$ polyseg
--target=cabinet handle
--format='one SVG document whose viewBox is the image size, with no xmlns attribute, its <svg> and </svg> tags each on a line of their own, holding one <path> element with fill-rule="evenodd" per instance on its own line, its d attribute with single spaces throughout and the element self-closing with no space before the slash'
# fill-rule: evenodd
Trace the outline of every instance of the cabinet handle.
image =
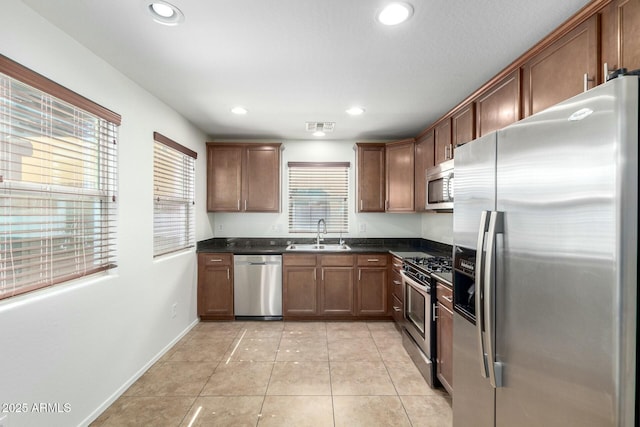
<svg viewBox="0 0 640 427">
<path fill-rule="evenodd" d="M 452 303 L 453 299 L 449 297 L 443 295 L 443 300 L 444 298 L 447 302 Z"/>
<path fill-rule="evenodd" d="M 238 199 L 237 202 L 237 210 L 240 211 L 240 199 Z"/>
<path fill-rule="evenodd" d="M 584 76 L 584 92 L 586 92 L 589 88 L 589 82 L 595 82 L 595 79 L 593 78 L 590 79 L 588 73 L 585 73 Z"/>
<path fill-rule="evenodd" d="M 229 281 L 230 279 L 230 269 L 227 269 L 227 277 Z"/>
<path fill-rule="evenodd" d="M 360 203 L 360 209 L 362 212 L 363 208 L 363 201 L 361 198 Z"/>
<path fill-rule="evenodd" d="M 314 271 L 314 281 L 318 280 L 317 279 L 316 273 L 316 269 L 312 270 Z"/>
<path fill-rule="evenodd" d="M 361 271 L 363 270 L 358 270 L 358 281 L 362 280 L 361 279 Z"/>
<path fill-rule="evenodd" d="M 393 306 L 393 310 L 397 312 L 400 312 L 401 310 L 399 307 Z"/>
<path fill-rule="evenodd" d="M 322 269 L 321 272 L 321 280 L 324 281 L 324 269 Z"/>
<path fill-rule="evenodd" d="M 398 281 L 394 280 L 393 279 L 393 283 L 396 285 L 401 285 L 402 283 Z"/>
<path fill-rule="evenodd" d="M 377 262 L 380 260 L 378 259 L 367 259 L 367 262 Z"/>
<path fill-rule="evenodd" d="M 210 259 L 210 262 L 222 262 L 222 259 Z"/>
<path fill-rule="evenodd" d="M 434 304 L 432 307 L 432 311 L 433 319 L 438 319 L 438 315 L 436 314 L 436 310 L 438 309 L 437 305 Z"/>
<path fill-rule="evenodd" d="M 395 264 L 394 262 L 393 267 L 398 268 L 402 268 L 402 265 L 400 264 Z"/>
<path fill-rule="evenodd" d="M 245 200 L 244 203 L 244 209 L 246 212 L 247 208 L 247 200 Z"/>
<path fill-rule="evenodd" d="M 450 148 L 449 151 L 450 156 L 449 159 L 453 159 L 453 145 L 451 142 L 449 145 Z"/>
<path fill-rule="evenodd" d="M 605 82 L 607 81 L 607 77 L 609 73 L 608 63 L 605 62 L 603 65 L 603 69 L 604 73 L 603 81 Z"/>
</svg>

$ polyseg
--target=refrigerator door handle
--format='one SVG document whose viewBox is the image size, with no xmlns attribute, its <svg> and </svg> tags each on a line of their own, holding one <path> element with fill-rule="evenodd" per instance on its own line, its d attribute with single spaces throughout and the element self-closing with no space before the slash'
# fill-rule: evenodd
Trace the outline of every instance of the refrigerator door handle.
<svg viewBox="0 0 640 427">
<path fill-rule="evenodd" d="M 494 211 L 490 214 L 485 264 L 484 292 L 484 325 L 486 341 L 487 361 L 490 383 L 495 388 L 502 386 L 502 367 L 501 363 L 496 363 L 495 350 L 495 304 L 496 282 L 495 278 L 496 252 L 496 238 L 498 234 L 503 234 L 504 230 L 503 212 Z"/>
<path fill-rule="evenodd" d="M 475 298 L 476 328 L 479 352 L 479 357 L 481 368 L 481 375 L 484 379 L 489 377 L 487 363 L 484 338 L 483 333 L 484 320 L 482 303 L 484 296 L 484 288 L 483 283 L 484 277 L 483 272 L 485 256 L 484 247 L 485 234 L 488 229 L 489 211 L 482 211 L 481 215 L 477 241 L 475 284 L 476 293 Z"/>
</svg>

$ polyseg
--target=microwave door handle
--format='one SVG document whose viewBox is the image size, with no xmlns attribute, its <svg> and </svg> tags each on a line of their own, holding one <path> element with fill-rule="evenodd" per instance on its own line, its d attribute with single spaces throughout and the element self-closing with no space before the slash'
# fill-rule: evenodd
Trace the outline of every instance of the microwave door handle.
<svg viewBox="0 0 640 427">
<path fill-rule="evenodd" d="M 487 358 L 487 363 L 489 370 L 489 376 L 491 385 L 495 388 L 502 386 L 502 364 L 496 363 L 495 350 L 495 306 L 496 284 L 496 245 L 497 235 L 504 233 L 503 212 L 493 211 L 490 215 L 485 263 L 485 277 L 484 284 L 485 288 L 484 295 L 484 315 Z"/>
<path fill-rule="evenodd" d="M 487 365 L 484 339 L 483 334 L 484 319 L 483 312 L 483 304 L 482 304 L 484 292 L 483 279 L 484 281 L 483 269 L 485 256 L 484 247 L 485 234 L 488 230 L 489 211 L 482 211 L 480 219 L 480 223 L 478 232 L 476 256 L 475 287 L 476 291 L 475 300 L 476 326 L 477 337 L 478 341 L 479 357 L 481 368 L 481 375 L 484 379 L 489 377 Z"/>
</svg>

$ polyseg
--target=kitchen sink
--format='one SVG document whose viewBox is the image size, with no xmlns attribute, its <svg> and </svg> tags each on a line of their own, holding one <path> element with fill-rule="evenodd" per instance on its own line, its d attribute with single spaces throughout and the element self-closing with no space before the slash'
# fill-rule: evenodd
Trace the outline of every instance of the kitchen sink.
<svg viewBox="0 0 640 427">
<path fill-rule="evenodd" d="M 345 244 L 291 244 L 285 248 L 288 251 L 348 251 L 352 249 L 349 246 Z"/>
</svg>

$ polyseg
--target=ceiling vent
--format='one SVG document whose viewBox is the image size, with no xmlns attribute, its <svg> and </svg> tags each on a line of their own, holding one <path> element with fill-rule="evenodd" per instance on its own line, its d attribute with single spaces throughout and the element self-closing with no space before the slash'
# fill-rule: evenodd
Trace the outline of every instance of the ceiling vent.
<svg viewBox="0 0 640 427">
<path fill-rule="evenodd" d="M 335 124 L 335 122 L 306 122 L 306 131 L 311 132 L 321 131 L 326 133 L 327 132 L 333 132 Z"/>
</svg>

